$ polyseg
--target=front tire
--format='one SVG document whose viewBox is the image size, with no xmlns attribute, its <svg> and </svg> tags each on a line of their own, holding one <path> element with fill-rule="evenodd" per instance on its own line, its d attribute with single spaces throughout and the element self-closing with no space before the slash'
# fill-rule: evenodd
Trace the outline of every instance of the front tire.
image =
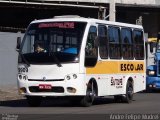
<svg viewBox="0 0 160 120">
<path fill-rule="evenodd" d="M 93 82 L 88 84 L 90 85 L 87 87 L 86 96 L 85 96 L 81 99 L 80 104 L 85 107 L 88 107 L 92 105 L 96 95 L 96 92 Z"/>
<path fill-rule="evenodd" d="M 26 96 L 27 100 L 29 106 L 34 107 L 36 107 L 40 106 L 41 102 L 41 97 L 33 96 Z"/>
</svg>

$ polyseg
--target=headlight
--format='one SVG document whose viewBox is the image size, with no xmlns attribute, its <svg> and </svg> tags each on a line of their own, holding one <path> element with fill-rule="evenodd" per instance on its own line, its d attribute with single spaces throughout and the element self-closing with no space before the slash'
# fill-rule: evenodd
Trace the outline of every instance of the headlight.
<svg viewBox="0 0 160 120">
<path fill-rule="evenodd" d="M 76 79 L 77 77 L 77 75 L 75 74 L 73 74 L 73 78 Z"/>
<path fill-rule="evenodd" d="M 25 74 L 23 77 L 24 80 L 27 80 L 27 76 Z"/>
<path fill-rule="evenodd" d="M 67 81 L 68 80 L 73 79 L 77 79 L 78 75 L 77 77 L 77 74 L 70 74 L 66 76 Z"/>
<path fill-rule="evenodd" d="M 18 75 L 18 78 L 21 80 L 22 79 L 22 75 L 20 75 L 22 74 Z"/>
<path fill-rule="evenodd" d="M 156 72 L 152 70 L 148 70 L 148 75 L 155 75 Z"/>
<path fill-rule="evenodd" d="M 27 75 L 25 75 L 19 74 L 18 77 L 19 80 L 27 80 L 28 79 Z"/>
<path fill-rule="evenodd" d="M 66 77 L 67 80 L 70 80 L 71 78 L 68 74 Z"/>
</svg>

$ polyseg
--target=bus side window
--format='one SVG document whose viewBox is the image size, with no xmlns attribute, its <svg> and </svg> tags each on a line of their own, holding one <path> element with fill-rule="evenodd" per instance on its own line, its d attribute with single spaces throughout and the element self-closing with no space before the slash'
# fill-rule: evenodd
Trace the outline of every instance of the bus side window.
<svg viewBox="0 0 160 120">
<path fill-rule="evenodd" d="M 109 47 L 109 57 L 112 59 L 120 59 L 121 57 L 121 51 L 120 36 L 120 31 L 119 27 L 117 27 L 109 26 L 108 29 L 108 33 Z"/>
<path fill-rule="evenodd" d="M 133 31 L 134 45 L 134 53 L 135 59 L 144 59 L 144 49 L 143 45 L 144 43 L 143 36 L 143 32 L 139 30 L 135 30 Z"/>
<path fill-rule="evenodd" d="M 97 52 L 96 54 L 95 47 L 95 40 L 97 36 L 97 28 L 93 26 L 91 26 L 89 31 L 87 41 L 86 46 L 85 50 L 86 48 L 86 56 L 88 56 L 92 57 L 96 56 Z"/>
<path fill-rule="evenodd" d="M 85 66 L 95 66 L 97 61 L 98 55 L 97 57 L 98 51 L 97 47 L 99 46 L 95 45 L 98 43 L 96 43 L 97 39 L 97 28 L 95 26 L 91 26 L 89 30 L 89 31 L 86 44 L 85 51 Z"/>
<path fill-rule="evenodd" d="M 132 34 L 132 30 L 128 28 L 122 28 L 121 30 L 122 44 L 122 50 L 123 58 L 126 59 L 133 59 L 133 45 Z"/>
<path fill-rule="evenodd" d="M 99 45 L 99 49 L 100 57 L 103 59 L 108 58 L 108 46 L 107 31 L 107 27 L 104 25 L 99 25 L 98 27 L 98 31 Z"/>
</svg>

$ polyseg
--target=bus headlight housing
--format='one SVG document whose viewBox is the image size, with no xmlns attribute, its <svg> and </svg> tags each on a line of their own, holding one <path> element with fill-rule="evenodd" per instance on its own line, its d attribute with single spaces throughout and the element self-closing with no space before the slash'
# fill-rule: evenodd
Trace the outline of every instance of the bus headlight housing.
<svg viewBox="0 0 160 120">
<path fill-rule="evenodd" d="M 18 77 L 21 81 L 22 78 L 22 75 L 20 74 L 19 73 Z"/>
<path fill-rule="evenodd" d="M 73 79 L 77 79 L 78 75 L 77 77 L 77 74 L 70 74 L 66 76 L 67 81 L 68 80 Z"/>
<path fill-rule="evenodd" d="M 75 74 L 73 74 L 73 78 L 76 79 L 77 77 L 77 75 Z"/>
<path fill-rule="evenodd" d="M 19 74 L 18 77 L 19 80 L 27 80 L 28 79 L 27 75 L 25 75 Z"/>
<path fill-rule="evenodd" d="M 71 78 L 70 75 L 67 75 L 66 78 L 68 80 L 72 79 Z"/>
</svg>

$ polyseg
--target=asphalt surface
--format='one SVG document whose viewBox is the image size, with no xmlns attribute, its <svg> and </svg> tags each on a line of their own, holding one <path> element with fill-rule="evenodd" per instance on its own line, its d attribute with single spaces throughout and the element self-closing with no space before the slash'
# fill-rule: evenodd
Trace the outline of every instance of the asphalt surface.
<svg viewBox="0 0 160 120">
<path fill-rule="evenodd" d="M 28 105 L 25 99 L 11 100 L 0 101 L 0 113 L 2 117 L 7 115 L 5 114 L 14 115 L 20 115 L 25 114 L 29 115 L 25 117 L 33 118 L 35 119 L 44 118 L 41 116 L 50 116 L 50 118 L 53 118 L 53 115 L 60 116 L 63 118 L 63 114 L 65 120 L 67 114 L 68 115 L 72 115 L 77 114 L 82 116 L 83 115 L 90 115 L 94 118 L 99 117 L 97 116 L 102 117 L 101 114 L 105 115 L 110 114 L 160 114 L 160 92 L 155 92 L 157 93 L 138 93 L 134 95 L 134 99 L 132 103 L 129 104 L 125 103 L 115 103 L 113 97 L 97 98 L 94 103 L 93 106 L 89 107 L 83 107 L 76 105 L 71 105 L 73 104 L 69 101 L 62 99 L 64 100 L 54 100 L 52 99 L 48 100 L 44 99 L 40 107 L 28 107 Z M 157 118 L 160 119 L 160 116 Z M 61 120 L 60 118 L 57 119 Z M 16 116 L 15 116 L 13 117 L 18 117 Z"/>
</svg>

